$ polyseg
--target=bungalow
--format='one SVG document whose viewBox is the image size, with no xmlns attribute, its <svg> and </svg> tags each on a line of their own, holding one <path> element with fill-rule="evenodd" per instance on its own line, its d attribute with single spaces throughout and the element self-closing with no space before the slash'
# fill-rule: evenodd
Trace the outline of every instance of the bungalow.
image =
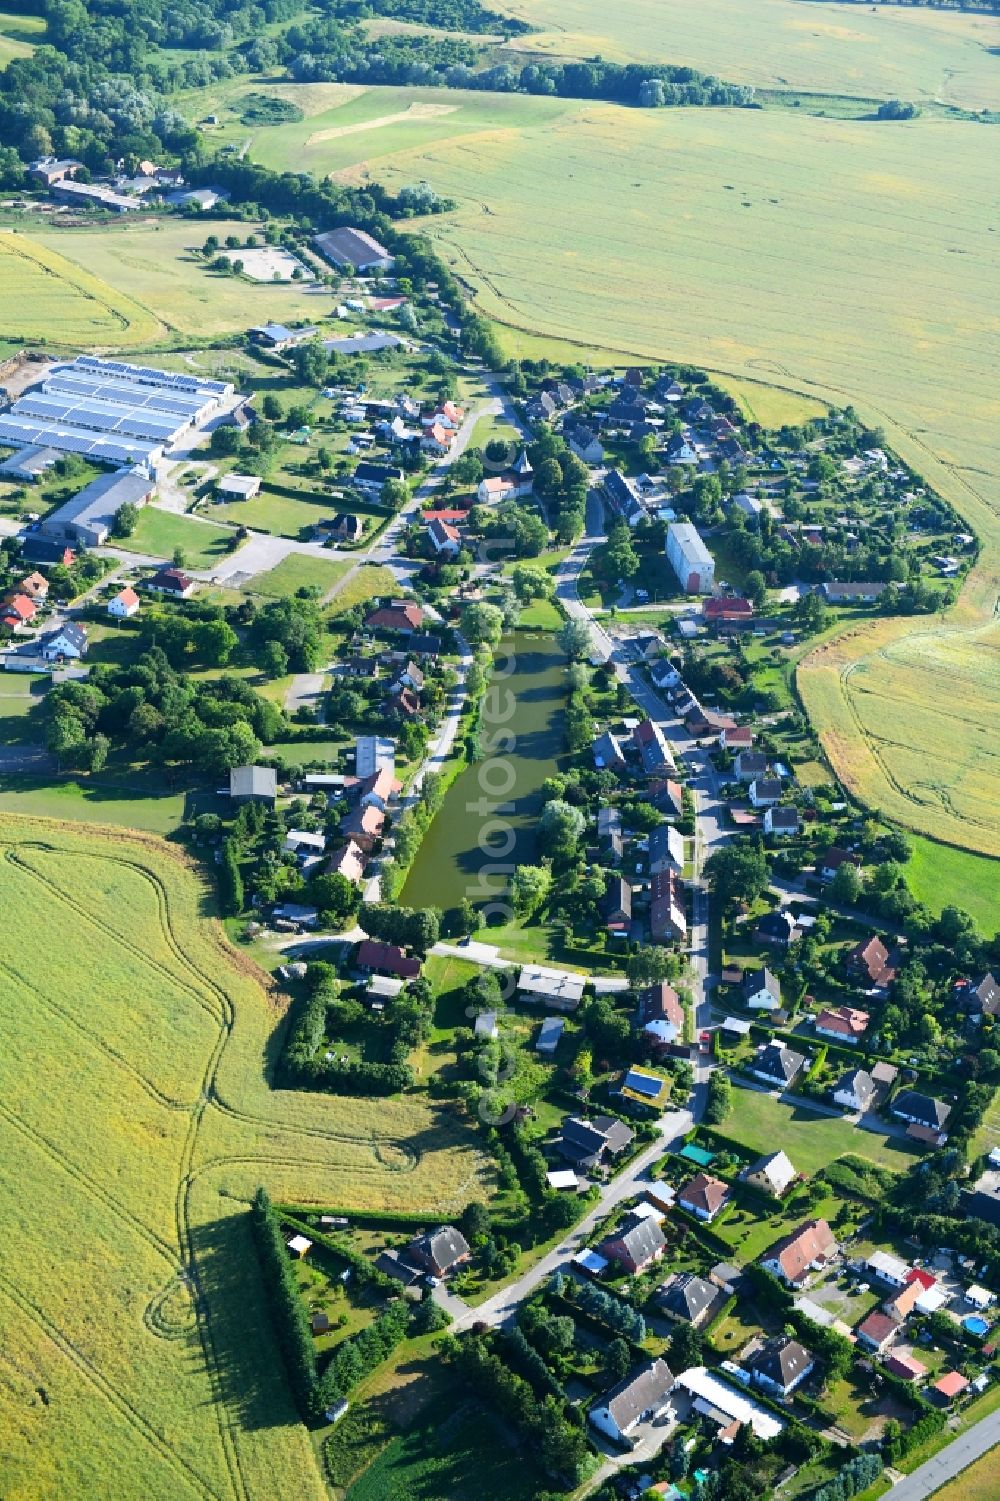
<svg viewBox="0 0 1000 1501">
<path fill-rule="evenodd" d="M 891 1287 L 898 1289 L 906 1288 L 911 1269 L 909 1265 L 900 1258 L 886 1252 L 877 1250 L 868 1255 L 865 1262 L 866 1269 L 873 1277 Z"/>
<path fill-rule="evenodd" d="M 736 722 L 732 717 L 696 704 L 684 716 L 685 726 L 691 736 L 697 737 L 716 735 L 727 729 L 736 727 Z"/>
<path fill-rule="evenodd" d="M 858 1068 L 849 1071 L 844 1074 L 832 1092 L 833 1101 L 849 1112 L 864 1114 L 871 1110 L 877 1094 L 876 1085 L 870 1074 L 866 1070 Z"/>
<path fill-rule="evenodd" d="M 739 1174 L 742 1181 L 775 1199 L 780 1198 L 797 1178 L 797 1173 L 785 1152 L 780 1150 L 757 1159 Z"/>
<path fill-rule="evenodd" d="M 107 609 L 109 614 L 117 618 L 131 618 L 140 610 L 140 598 L 134 589 L 130 586 L 126 586 L 108 602 Z"/>
<path fill-rule="evenodd" d="M 754 808 L 769 807 L 778 803 L 782 795 L 782 785 L 779 778 L 763 778 L 755 779 L 750 785 L 749 792 L 750 802 Z"/>
<path fill-rule="evenodd" d="M 461 549 L 462 543 L 461 535 L 456 527 L 435 517 L 430 522 L 427 529 L 430 539 L 435 551 L 439 555 L 444 554 L 451 557 L 455 557 Z"/>
<path fill-rule="evenodd" d="M 634 1135 L 630 1128 L 615 1117 L 598 1116 L 593 1118 L 569 1117 L 564 1120 L 561 1135 L 554 1143 L 562 1156 L 578 1165 L 589 1169 L 604 1165 L 605 1157 L 616 1158 L 631 1145 Z"/>
<path fill-rule="evenodd" d="M 831 581 L 821 585 L 822 592 L 828 604 L 843 604 L 872 603 L 878 600 L 886 587 L 885 583 L 873 581 L 865 582 L 843 582 Z"/>
<path fill-rule="evenodd" d="M 905 1381 L 919 1381 L 926 1376 L 928 1368 L 911 1354 L 910 1355 L 894 1352 L 885 1359 L 885 1368 L 891 1374 Z"/>
<path fill-rule="evenodd" d="M 420 605 L 410 601 L 396 600 L 384 606 L 378 607 L 366 617 L 365 624 L 369 629 L 407 633 L 419 631 L 423 622 L 424 612 Z"/>
<path fill-rule="evenodd" d="M 890 960 L 889 952 L 879 938 L 873 936 L 867 940 L 860 941 L 848 954 L 847 962 L 850 969 L 859 974 L 877 989 L 885 989 L 895 977 L 896 971 Z"/>
<path fill-rule="evenodd" d="M 788 1285 L 797 1288 L 806 1284 L 812 1272 L 822 1269 L 830 1263 L 838 1253 L 838 1245 L 827 1222 L 821 1218 L 806 1222 L 791 1234 L 775 1243 L 765 1252 L 762 1261 L 763 1267 Z"/>
<path fill-rule="evenodd" d="M 688 1323 L 696 1327 L 703 1322 L 719 1296 L 719 1290 L 717 1286 L 694 1273 L 677 1274 L 662 1285 L 655 1296 L 656 1306 L 671 1317 Z"/>
<path fill-rule="evenodd" d="M 637 1021 L 643 1034 L 653 1047 L 668 1047 L 682 1036 L 684 1027 L 684 1010 L 678 994 L 665 980 L 646 987 L 638 997 Z"/>
<path fill-rule="evenodd" d="M 675 826 L 665 823 L 657 826 L 651 831 L 649 838 L 649 869 L 651 875 L 663 874 L 669 871 L 679 874 L 683 872 L 685 860 L 685 843 L 684 838 Z"/>
<path fill-rule="evenodd" d="M 194 592 L 195 582 L 178 567 L 163 567 L 144 582 L 144 587 L 150 592 L 177 599 L 187 599 Z"/>
<path fill-rule="evenodd" d="M 662 943 L 685 940 L 687 932 L 687 921 L 681 880 L 675 871 L 667 870 L 651 875 L 650 935 L 653 942 Z"/>
<path fill-rule="evenodd" d="M 599 1398 L 589 1409 L 588 1418 L 593 1427 L 617 1443 L 627 1444 L 630 1436 L 639 1424 L 660 1418 L 670 1410 L 670 1394 L 676 1382 L 667 1364 L 661 1359 L 657 1359 L 649 1365 L 631 1372 L 619 1383 Z"/>
<path fill-rule="evenodd" d="M 353 839 L 349 840 L 330 856 L 326 869 L 326 874 L 340 874 L 353 884 L 358 886 L 364 877 L 365 855 L 362 849 Z"/>
<path fill-rule="evenodd" d="M 874 1353 L 883 1353 L 892 1343 L 899 1331 L 901 1326 L 886 1314 L 876 1311 L 870 1314 L 857 1326 L 855 1331 L 858 1343 Z"/>
<path fill-rule="evenodd" d="M 864 1035 L 869 1025 L 870 1017 L 868 1012 L 844 1005 L 836 1008 L 825 1007 L 818 1012 L 814 1020 L 814 1026 L 818 1035 L 849 1044 L 856 1044 Z"/>
<path fill-rule="evenodd" d="M 763 829 L 766 834 L 777 838 L 794 836 L 799 830 L 799 816 L 797 808 L 791 805 L 766 807 L 763 819 Z"/>
<path fill-rule="evenodd" d="M 631 925 L 632 913 L 632 890 L 626 879 L 612 875 L 607 878 L 605 895 L 601 904 L 601 914 L 608 932 L 614 934 L 627 937 Z"/>
<path fill-rule="evenodd" d="M 802 937 L 802 931 L 795 918 L 787 908 L 780 908 L 763 915 L 755 927 L 753 935 L 754 943 L 767 944 L 785 948 Z"/>
<path fill-rule="evenodd" d="M 397 945 L 366 939 L 359 944 L 355 959 L 355 966 L 360 970 L 368 972 L 385 973 L 407 980 L 418 977 L 421 969 L 420 960 L 406 955 L 403 949 Z"/>
<path fill-rule="evenodd" d="M 730 1193 L 729 1186 L 722 1180 L 702 1172 L 693 1177 L 678 1194 L 678 1205 L 702 1221 L 711 1222 L 727 1203 Z"/>
<path fill-rule="evenodd" d="M 600 1253 L 610 1260 L 615 1260 L 630 1276 L 641 1274 L 662 1257 L 666 1248 L 666 1241 L 659 1223 L 655 1218 L 641 1217 L 629 1214 L 622 1222 L 618 1229 L 603 1241 L 600 1247 Z"/>
<path fill-rule="evenodd" d="M 744 1003 L 748 1008 L 773 1011 L 781 1008 L 781 990 L 779 982 L 766 966 L 758 969 L 747 970 L 744 974 L 742 986 Z"/>
<path fill-rule="evenodd" d="M 891 1105 L 891 1114 L 898 1118 L 927 1128 L 935 1132 L 941 1132 L 951 1112 L 951 1106 L 936 1099 L 911 1090 L 903 1090 L 896 1096 Z"/>
<path fill-rule="evenodd" d="M 738 596 L 719 595 L 706 598 L 703 603 L 702 614 L 706 623 L 731 622 L 744 622 L 749 623 L 753 615 L 753 604 L 748 600 Z"/>
<path fill-rule="evenodd" d="M 322 855 L 326 848 L 326 840 L 324 834 L 298 829 L 292 829 L 287 832 L 282 848 L 284 852 L 307 858 L 316 855 Z"/>
<path fill-rule="evenodd" d="M 538 1037 L 535 1044 L 535 1051 L 544 1057 L 552 1057 L 557 1050 L 565 1025 L 565 1019 L 561 1017 L 548 1017 L 542 1021 Z"/>
<path fill-rule="evenodd" d="M 87 653 L 88 645 L 85 627 L 74 622 L 68 622 L 40 637 L 38 644 L 40 654 L 45 661 L 56 662 L 63 660 L 78 660 Z"/>
<path fill-rule="evenodd" d="M 277 796 L 277 773 L 273 767 L 242 766 L 230 770 L 230 798 L 234 803 L 258 802 L 273 807 Z"/>
<path fill-rule="evenodd" d="M 764 753 L 748 749 L 740 751 L 735 760 L 734 772 L 737 779 L 742 782 L 750 783 L 764 776 L 767 770 L 768 758 Z"/>
<path fill-rule="evenodd" d="M 215 486 L 217 494 L 236 500 L 248 501 L 256 497 L 259 493 L 262 482 L 260 476 L 229 473 L 218 479 Z"/>
<path fill-rule="evenodd" d="M 750 1373 L 752 1382 L 774 1395 L 786 1397 L 814 1370 L 815 1361 L 811 1353 L 790 1336 L 782 1335 L 766 1341 L 745 1363 L 745 1367 Z"/>
<path fill-rule="evenodd" d="M 633 731 L 633 742 L 638 748 L 643 769 L 647 776 L 675 771 L 675 762 L 661 726 L 646 718 Z"/>
<path fill-rule="evenodd" d="M 760 1045 L 752 1062 L 751 1070 L 754 1076 L 769 1084 L 783 1089 L 788 1087 L 808 1062 L 807 1056 L 799 1053 L 778 1041 Z"/>
<path fill-rule="evenodd" d="M 525 965 L 520 970 L 517 987 L 519 999 L 528 1004 L 542 1004 L 558 1010 L 573 1011 L 579 1006 L 583 996 L 584 977 L 577 974 L 537 965 Z"/>
<path fill-rule="evenodd" d="M 458 1266 L 469 1260 L 471 1251 L 466 1239 L 459 1230 L 451 1226 L 442 1226 L 418 1236 L 409 1242 L 406 1248 L 406 1259 L 436 1278 L 446 1277 Z"/>
<path fill-rule="evenodd" d="M 513 482 L 504 476 L 495 475 L 484 478 L 480 483 L 477 490 L 477 499 L 484 504 L 492 504 L 501 503 L 515 498 L 516 488 Z"/>
<path fill-rule="evenodd" d="M 839 868 L 847 862 L 857 867 L 861 866 L 862 862 L 860 857 L 839 847 L 833 846 L 824 855 L 816 860 L 816 873 L 822 881 L 829 882 L 834 879 Z"/>
</svg>

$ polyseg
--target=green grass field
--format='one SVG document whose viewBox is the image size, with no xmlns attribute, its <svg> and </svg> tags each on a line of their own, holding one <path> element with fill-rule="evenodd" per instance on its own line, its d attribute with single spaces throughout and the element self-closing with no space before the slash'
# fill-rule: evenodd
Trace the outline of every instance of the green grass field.
<svg viewBox="0 0 1000 1501">
<path fill-rule="evenodd" d="M 984 728 L 1000 714 L 1000 631 L 992 611 L 1000 585 L 1000 464 L 992 437 L 999 411 L 987 333 L 993 326 L 987 154 L 973 149 L 977 125 L 929 117 L 897 126 L 817 117 L 794 111 L 631 110 L 558 101 L 540 123 L 492 120 L 472 107 L 462 138 L 379 155 L 371 172 L 395 187 L 422 178 L 459 203 L 458 212 L 429 221 L 426 228 L 487 313 L 499 320 L 511 353 L 537 352 L 539 336 L 607 350 L 609 358 L 688 359 L 736 380 L 752 380 L 823 402 L 854 403 L 915 468 L 947 496 L 984 540 L 980 565 L 952 617 L 869 623 L 801 664 L 799 688 L 839 774 L 859 796 L 908 828 L 988 853 L 1000 853 L 1000 749 Z M 365 172 L 378 131 L 313 140 L 313 170 Z M 251 153 L 275 165 L 293 166 L 301 145 L 301 125 L 257 134 Z M 323 121 L 392 104 L 433 102 L 434 90 L 391 90 L 354 98 Z M 897 18 L 921 35 L 954 18 L 911 11 Z M 793 8 L 803 28 L 825 24 L 816 9 Z M 594 296 L 611 263 L 616 272 L 607 296 Z M 852 7 L 851 25 L 866 18 Z"/>
<path fill-rule="evenodd" d="M 341 614 L 359 604 L 364 604 L 377 597 L 398 592 L 398 587 L 394 574 L 385 566 L 364 564 L 357 569 L 337 592 L 329 608 L 328 614 L 331 618 Z"/>
<path fill-rule="evenodd" d="M 720 1129 L 724 1135 L 758 1153 L 774 1150 L 775 1143 L 780 1142 L 798 1171 L 812 1177 L 836 1157 L 851 1154 L 866 1158 L 882 1166 L 902 1170 L 911 1164 L 914 1154 L 909 1146 L 900 1141 L 857 1128 L 842 1119 L 826 1116 L 802 1106 L 787 1105 L 762 1092 L 734 1086 L 732 1109 Z"/>
<path fill-rule="evenodd" d="M 539 1492 L 541 1474 L 514 1449 L 496 1421 L 481 1408 L 462 1407 L 458 1412 L 423 1423 L 391 1441 L 368 1470 L 347 1491 L 347 1501 L 408 1501 L 417 1496 L 449 1497 L 449 1501 L 531 1501 Z"/>
<path fill-rule="evenodd" d="M 339 511 L 339 505 L 332 497 L 319 495 L 311 496 L 304 494 L 298 499 L 263 491 L 258 496 L 248 501 L 241 501 L 211 506 L 209 514 L 214 518 L 227 521 L 236 525 L 245 525 L 253 529 L 304 541 L 310 540 L 314 529 L 320 521 L 328 520 Z"/>
<path fill-rule="evenodd" d="M 997 103 L 999 82 L 988 50 L 995 44 L 995 27 L 986 16 L 903 8 L 829 4 L 803 6 L 792 0 L 715 0 L 678 9 L 653 0 L 632 0 L 628 7 L 604 4 L 602 0 L 511 0 L 504 8 L 539 28 L 539 32 L 514 39 L 513 49 L 556 57 L 603 57 L 620 62 L 652 60 L 687 65 L 729 80 L 769 88 L 815 91 L 823 94 L 945 102 L 976 109 Z"/>
<path fill-rule="evenodd" d="M 117 280 L 107 282 L 88 265 L 61 254 L 61 237 L 47 244 L 28 235 L 4 230 L 0 232 L 0 323 L 7 337 L 17 342 L 41 338 L 60 346 L 134 345 L 157 339 L 166 331 L 162 322 L 145 307 L 128 296 Z"/>
<path fill-rule="evenodd" d="M 42 16 L 20 15 L 0 10 L 0 68 L 4 67 L 12 58 L 29 56 L 44 39 L 46 21 Z"/>
<path fill-rule="evenodd" d="M 226 554 L 233 534 L 231 529 L 146 505 L 140 512 L 135 529 L 127 539 L 116 541 L 114 545 L 126 550 L 170 560 L 176 548 L 184 550 L 185 566 L 198 570 L 208 570 Z"/>
<path fill-rule="evenodd" d="M 136 326 L 129 325 L 116 334 L 110 329 L 102 336 L 106 343 L 138 344 L 176 333 L 201 339 L 245 329 L 255 323 L 278 317 L 288 322 L 318 316 L 329 309 L 329 299 L 322 292 L 305 292 L 295 283 L 259 285 L 208 271 L 197 252 L 209 229 L 185 219 L 152 218 L 100 228 L 58 230 L 46 227 L 30 237 L 33 254 L 56 255 L 71 266 L 74 278 L 85 278 L 101 288 L 112 309 L 120 302 L 127 308 L 137 309 Z M 54 316 L 14 295 L 9 312 L 0 297 L 4 328 L 23 329 L 28 315 L 35 333 L 66 344 L 99 342 L 101 334 L 76 336 L 71 325 L 65 329 Z M 221 238 L 231 233 L 244 237 L 260 227 L 239 221 L 213 220 L 210 229 Z M 17 235 L 18 243 L 29 237 Z"/>
<path fill-rule="evenodd" d="M 445 1217 L 478 1193 L 482 1161 L 458 1122 L 411 1099 L 370 1101 L 274 1091 L 269 1083 L 271 1040 L 285 1009 L 205 918 L 213 898 L 180 856 L 158 840 L 0 817 L 0 892 L 5 918 L 3 1009 L 6 1043 L 0 1065 L 4 1171 L 0 1172 L 0 1308 L 4 1361 L 0 1398 L 0 1491 L 5 1497 L 68 1501 L 100 1494 L 103 1501 L 254 1501 L 286 1492 L 313 1501 L 327 1495 L 308 1435 L 294 1419 L 248 1233 L 246 1205 L 256 1183 L 265 1181 L 276 1198 L 426 1210 Z M 45 963 L 39 964 L 38 934 L 45 930 Z"/>
<path fill-rule="evenodd" d="M 293 553 L 284 558 L 276 567 L 254 578 L 248 591 L 276 598 L 292 594 L 302 587 L 315 587 L 324 594 L 336 585 L 353 566 L 348 562 Z"/>
<path fill-rule="evenodd" d="M 906 881 L 916 897 L 937 913 L 946 905 L 957 905 L 968 911 L 984 936 L 992 937 L 1000 928 L 1000 861 L 911 835 L 912 855 L 905 868 Z"/>
</svg>

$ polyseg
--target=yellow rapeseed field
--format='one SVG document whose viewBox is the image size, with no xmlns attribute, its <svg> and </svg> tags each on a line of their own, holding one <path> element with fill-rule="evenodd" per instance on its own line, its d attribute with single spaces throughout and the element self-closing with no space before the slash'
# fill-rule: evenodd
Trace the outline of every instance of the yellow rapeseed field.
<svg viewBox="0 0 1000 1501">
<path fill-rule="evenodd" d="M 7 1501 L 135 1500 L 255 1501 L 287 1493 L 317 1501 L 325 1494 L 310 1443 L 290 1406 L 248 1235 L 246 1203 L 262 1180 L 277 1197 L 453 1213 L 480 1187 L 484 1163 L 460 1122 L 413 1099 L 365 1101 L 273 1090 L 269 1081 L 282 1006 L 206 917 L 209 895 L 182 857 L 158 840 L 4 816 L 0 818 L 0 890 L 5 936 L 0 994 L 5 1043 L 0 1060 L 0 1262 L 0 1492 Z"/>
</svg>

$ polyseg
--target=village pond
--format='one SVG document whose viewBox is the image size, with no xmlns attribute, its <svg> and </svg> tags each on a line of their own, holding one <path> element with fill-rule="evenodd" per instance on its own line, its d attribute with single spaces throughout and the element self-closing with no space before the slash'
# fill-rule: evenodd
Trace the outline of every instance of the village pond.
<svg viewBox="0 0 1000 1501">
<path fill-rule="evenodd" d="M 505 639 L 497 655 L 497 672 L 484 698 L 482 730 L 483 755 L 456 777 L 423 840 L 400 896 L 401 905 L 455 908 L 465 897 L 479 905 L 503 896 L 510 871 L 518 864 L 534 863 L 536 852 L 535 834 L 544 780 L 560 770 L 563 757 L 567 659 L 549 633 L 518 631 Z"/>
</svg>

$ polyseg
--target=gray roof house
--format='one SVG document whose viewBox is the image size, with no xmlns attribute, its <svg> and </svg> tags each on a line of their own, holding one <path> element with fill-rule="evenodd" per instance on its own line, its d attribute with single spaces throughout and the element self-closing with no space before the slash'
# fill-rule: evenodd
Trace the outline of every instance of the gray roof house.
<svg viewBox="0 0 1000 1501">
<path fill-rule="evenodd" d="M 832 1093 L 833 1100 L 844 1108 L 852 1112 L 866 1112 L 871 1108 L 877 1093 L 877 1086 L 870 1073 L 860 1067 L 847 1071 L 838 1082 Z"/>
<path fill-rule="evenodd" d="M 786 1396 L 792 1391 L 809 1375 L 815 1364 L 813 1355 L 794 1339 L 787 1336 L 780 1336 L 768 1341 L 744 1363 L 750 1373 L 753 1382 L 772 1394 Z"/>
<path fill-rule="evenodd" d="M 606 1154 L 612 1157 L 618 1156 L 631 1145 L 634 1133 L 625 1124 L 614 1117 L 600 1116 L 591 1119 L 580 1117 L 568 1117 L 563 1123 L 561 1137 L 555 1142 L 561 1154 L 569 1160 L 586 1167 L 598 1166 L 602 1163 Z"/>
<path fill-rule="evenodd" d="M 656 1303 L 662 1310 L 676 1319 L 682 1320 L 696 1326 L 702 1322 L 719 1295 L 719 1287 L 694 1273 L 686 1273 L 676 1276 L 662 1286 L 656 1296 Z"/>
<path fill-rule="evenodd" d="M 591 1406 L 588 1415 L 590 1423 L 606 1436 L 619 1443 L 627 1443 L 630 1435 L 641 1422 L 652 1420 L 666 1412 L 675 1380 L 665 1361 L 658 1359 L 649 1365 L 632 1372 Z"/>
<path fill-rule="evenodd" d="M 237 802 L 255 801 L 268 803 L 273 806 L 277 795 L 277 772 L 271 767 L 244 766 L 231 769 L 230 775 L 230 797 Z"/>
<path fill-rule="evenodd" d="M 470 1254 L 470 1247 L 460 1231 L 453 1226 L 442 1226 L 414 1238 L 406 1247 L 406 1256 L 408 1260 L 433 1276 L 444 1277 L 458 1265 L 467 1260 Z"/>
<path fill-rule="evenodd" d="M 808 1060 L 806 1056 L 795 1051 L 778 1042 L 761 1045 L 752 1063 L 752 1071 L 755 1076 L 770 1084 L 785 1087 L 795 1078 Z"/>
<path fill-rule="evenodd" d="M 891 1106 L 892 1114 L 901 1119 L 936 1130 L 942 1129 L 951 1113 L 951 1107 L 939 1100 L 911 1090 L 902 1090 L 894 1099 Z"/>
</svg>

